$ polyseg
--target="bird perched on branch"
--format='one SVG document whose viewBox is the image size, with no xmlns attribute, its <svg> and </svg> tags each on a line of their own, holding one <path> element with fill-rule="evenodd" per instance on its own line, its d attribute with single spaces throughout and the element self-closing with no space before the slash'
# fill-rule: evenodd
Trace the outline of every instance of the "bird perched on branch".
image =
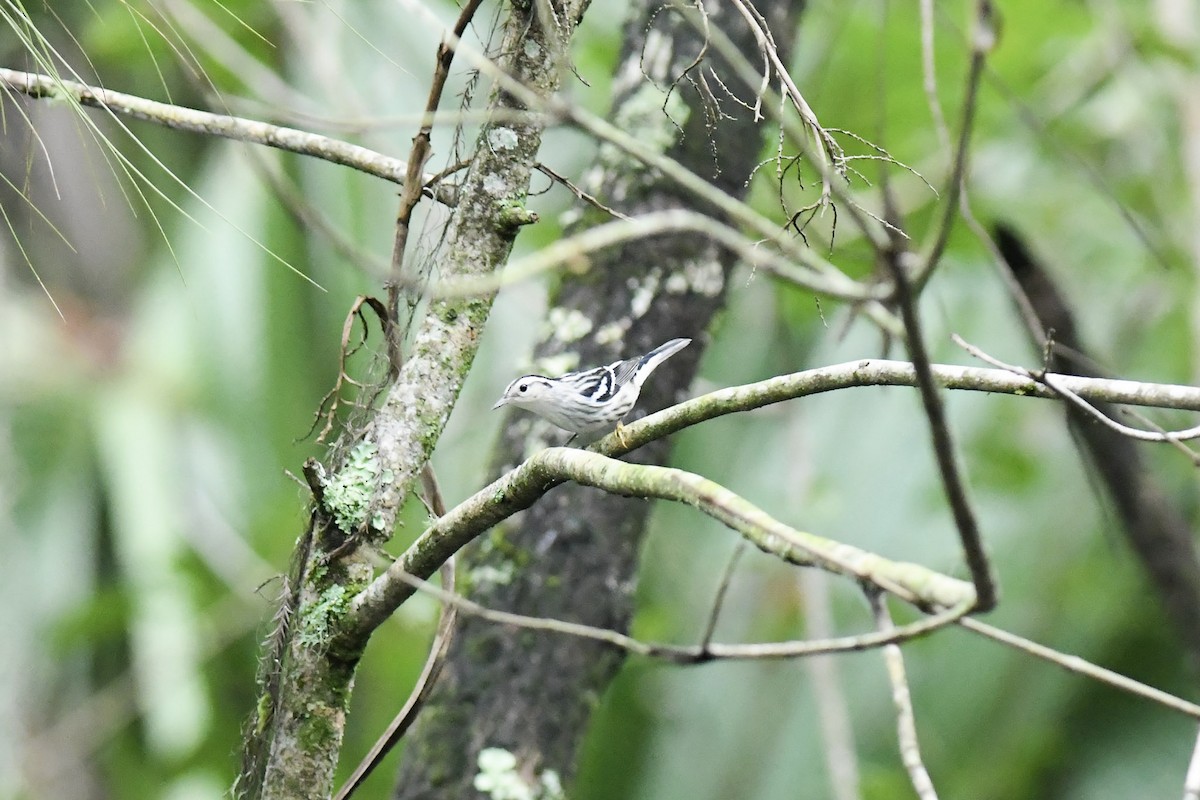
<svg viewBox="0 0 1200 800">
<path fill-rule="evenodd" d="M 620 433 L 620 422 L 631 411 L 639 396 L 643 383 L 660 364 L 690 343 L 690 339 L 677 337 L 643 355 L 582 371 L 569 373 L 557 378 L 535 375 L 524 375 L 511 382 L 493 408 L 510 405 L 529 410 L 557 426 L 575 434 L 568 443 L 578 437 L 584 445 L 599 438 L 615 426 Z"/>
</svg>

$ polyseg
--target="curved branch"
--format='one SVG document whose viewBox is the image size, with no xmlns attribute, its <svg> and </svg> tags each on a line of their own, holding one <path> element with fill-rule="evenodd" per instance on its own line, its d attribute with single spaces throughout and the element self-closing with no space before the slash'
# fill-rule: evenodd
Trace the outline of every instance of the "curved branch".
<svg viewBox="0 0 1200 800">
<path fill-rule="evenodd" d="M 825 296 L 854 302 L 885 299 L 890 291 L 886 286 L 869 286 L 849 278 L 831 265 L 821 271 L 797 264 L 790 256 L 778 253 L 750 240 L 732 227 L 711 216 L 687 209 L 669 209 L 606 222 L 555 242 L 509 263 L 499 272 L 439 281 L 430 292 L 436 297 L 470 296 L 488 294 L 510 284 L 529 279 L 561 265 L 572 271 L 578 265 L 586 269 L 590 253 L 627 242 L 657 236 L 693 234 L 707 237 L 736 254 L 746 264 Z M 824 261 L 814 254 L 813 260 Z"/>
<path fill-rule="evenodd" d="M 543 450 L 471 497 L 431 525 L 390 567 L 352 600 L 338 644 L 356 648 L 403 602 L 417 590 L 404 577 L 428 577 L 451 555 L 494 524 L 532 505 L 552 488 L 569 480 L 620 495 L 673 500 L 691 505 L 738 532 L 758 548 L 799 566 L 815 566 L 866 582 L 923 608 L 944 609 L 975 600 L 972 585 L 940 574 L 917 564 L 891 561 L 855 547 L 793 529 L 717 483 L 682 470 L 621 462 L 591 451 L 556 447 Z"/>
<path fill-rule="evenodd" d="M 755 383 L 721 389 L 670 407 L 623 427 L 623 439 L 628 446 L 621 446 L 612 435 L 601 440 L 592 447 L 608 455 L 619 455 L 689 426 L 724 415 L 750 410 L 801 397 L 846 388 L 874 386 L 916 386 L 915 368 L 909 362 L 865 359 L 775 377 Z M 1086 400 L 1182 410 L 1200 411 L 1200 387 L 1051 374 L 1059 388 L 1065 387 Z M 930 369 L 934 381 L 940 388 L 1053 399 L 1060 398 L 1056 391 L 1036 381 L 1002 370 L 931 364 Z"/>
<path fill-rule="evenodd" d="M 263 145 L 290 152 L 314 157 L 357 170 L 402 185 L 408 162 L 340 140 L 309 132 L 250 119 L 192 109 L 46 75 L 0 68 L 0 85 L 33 98 L 60 99 L 66 96 L 79 104 L 181 130 Z M 448 194 L 443 200 L 452 199 Z"/>
</svg>

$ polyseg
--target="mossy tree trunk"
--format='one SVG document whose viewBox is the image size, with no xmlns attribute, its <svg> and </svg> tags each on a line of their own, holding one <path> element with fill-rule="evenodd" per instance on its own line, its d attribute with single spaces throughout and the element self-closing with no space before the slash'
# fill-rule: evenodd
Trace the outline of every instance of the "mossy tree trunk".
<svg viewBox="0 0 1200 800">
<path fill-rule="evenodd" d="M 492 303 L 489 296 L 435 300 L 415 331 L 412 348 L 356 448 L 351 450 L 351 463 L 335 464 L 307 534 L 301 537 L 291 581 L 295 588 L 282 611 L 280 633 L 264 658 L 263 690 L 246 733 L 242 771 L 236 787 L 237 796 L 273 798 L 330 797 L 356 668 L 366 639 L 344 636 L 342 620 L 354 596 L 368 584 L 374 571 L 364 554 L 339 549 L 352 527 L 382 536 L 393 528 L 397 513 L 442 432 L 471 363 Z M 535 116 L 506 113 L 525 110 L 507 91 L 495 90 L 488 102 L 498 122 L 484 125 L 470 166 L 460 188 L 439 263 L 439 276 L 450 279 L 488 274 L 507 259 L 518 229 L 514 221 L 524 204 L 545 121 Z M 557 91 L 570 40 L 588 4 L 587 0 L 553 0 L 551 24 L 543 28 L 538 4 L 509 6 L 497 62 L 506 74 L 543 98 Z M 352 466 L 366 479 L 369 502 L 361 504 L 362 519 L 349 520 L 355 503 L 335 505 L 331 486 L 343 493 L 348 488 L 340 480 Z"/>
</svg>

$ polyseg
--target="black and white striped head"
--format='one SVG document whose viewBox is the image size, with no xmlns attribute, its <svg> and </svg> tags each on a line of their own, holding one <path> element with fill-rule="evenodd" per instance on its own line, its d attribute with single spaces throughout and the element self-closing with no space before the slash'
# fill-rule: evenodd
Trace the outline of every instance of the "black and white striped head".
<svg viewBox="0 0 1200 800">
<path fill-rule="evenodd" d="M 536 413 L 540 411 L 548 404 L 555 403 L 558 392 L 555 381 L 542 375 L 524 375 L 511 382 L 493 408 L 494 410 L 506 405 L 510 405 L 532 411 Z"/>
</svg>

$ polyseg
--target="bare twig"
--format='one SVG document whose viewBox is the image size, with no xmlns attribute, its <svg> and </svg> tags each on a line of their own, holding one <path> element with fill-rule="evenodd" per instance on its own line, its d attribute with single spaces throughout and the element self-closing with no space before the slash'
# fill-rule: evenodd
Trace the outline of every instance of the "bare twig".
<svg viewBox="0 0 1200 800">
<path fill-rule="evenodd" d="M 754 33 L 764 56 L 770 63 L 785 95 L 795 108 L 816 142 L 815 154 L 818 168 L 822 177 L 822 189 L 820 203 L 823 207 L 831 202 L 833 191 L 832 184 L 835 176 L 845 176 L 845 161 L 841 147 L 821 125 L 814 111 L 804 98 L 779 55 L 773 36 L 760 12 L 744 0 L 734 0 L 733 4 Z"/>
<path fill-rule="evenodd" d="M 1061 376 L 1041 371 L 1032 371 L 1016 365 L 1008 364 L 987 354 L 977 347 L 968 343 L 956 334 L 952 336 L 953 341 L 973 356 L 996 367 L 1033 380 L 1045 386 L 1057 395 L 1113 431 L 1134 439 L 1151 442 L 1177 442 L 1200 438 L 1200 426 L 1174 431 L 1147 431 L 1130 427 L 1113 420 L 1069 388 L 1060 380 Z"/>
<path fill-rule="evenodd" d="M 971 42 L 971 57 L 966 84 L 958 139 L 955 150 L 954 164 L 943 199 L 942 214 L 933 233 L 933 239 L 912 277 L 914 292 L 919 295 L 939 263 L 947 245 L 955 216 L 958 211 L 960 195 L 964 188 L 970 138 L 975 119 L 979 86 L 986 59 L 995 43 L 993 12 L 990 0 L 979 0 L 976 7 L 976 16 Z"/>
<path fill-rule="evenodd" d="M 959 463 L 953 439 L 926 348 L 917 306 L 917 296 L 908 274 L 911 255 L 903 242 L 893 236 L 893 248 L 882 258 L 891 273 L 895 292 L 894 296 L 907 334 L 906 345 L 911 358 L 922 402 L 929 426 L 933 449 L 947 500 L 950 506 L 968 567 L 978 596 L 979 610 L 985 612 L 993 609 L 998 600 L 995 578 L 984 546 Z"/>
<path fill-rule="evenodd" d="M 323 418 L 324 424 L 314 440 L 318 443 L 323 443 L 335 427 L 338 412 L 342 404 L 342 391 L 347 385 L 361 389 L 363 384 L 351 377 L 347 371 L 347 360 L 364 345 L 368 337 L 370 329 L 363 308 L 368 307 L 375 313 L 382 327 L 387 328 L 386 310 L 381 302 L 375 298 L 360 295 L 354 301 L 344 320 L 339 350 L 338 365 L 338 373 L 333 386 L 322 399 L 315 413 L 312 425 L 305 437 L 311 435 Z M 362 323 L 362 332 L 360 340 L 357 344 L 350 344 L 356 319 Z"/>
<path fill-rule="evenodd" d="M 1133 409 L 1123 409 L 1119 412 L 1130 417 L 1142 425 L 1160 434 L 1167 435 L 1168 431 L 1149 417 Z M 1200 453 L 1184 442 L 1168 436 L 1167 443 L 1171 445 L 1191 461 L 1194 466 L 1200 467 Z"/>
<path fill-rule="evenodd" d="M 702 652 L 706 652 L 711 642 L 734 573 L 746 549 L 746 542 L 743 538 L 737 542 L 728 559 L 717 587 L 701 640 L 700 647 Z"/>
<path fill-rule="evenodd" d="M 473 18 L 483 0 L 466 0 L 452 30 L 444 36 L 437 50 L 434 70 L 425 109 L 425 115 L 411 148 L 398 209 L 389 280 L 386 285 L 388 314 L 386 329 L 389 363 L 393 375 L 399 375 L 402 359 L 401 340 L 400 304 L 405 284 L 401 279 L 412 215 L 423 194 L 424 186 L 429 182 L 422 175 L 424 167 L 431 154 L 431 137 L 435 113 L 440 102 L 455 53 L 455 45 Z"/>
<path fill-rule="evenodd" d="M 887 238 L 882 225 L 869 223 L 880 221 L 873 215 L 867 214 L 852 195 L 845 180 L 845 171 L 838 172 L 823 153 L 814 151 L 814 147 L 809 144 L 809 129 L 806 123 L 799 123 L 784 112 L 788 100 L 786 91 L 776 95 L 768 91 L 761 91 L 762 96 L 772 102 L 762 104 L 781 127 L 780 149 L 785 135 L 800 149 L 817 171 L 822 180 L 822 191 L 828 190 L 833 198 L 841 202 L 851 219 L 875 249 L 886 247 Z M 712 32 L 712 45 L 727 62 L 740 81 L 747 86 L 753 87 L 758 79 L 757 71 L 720 28 L 716 27 Z M 822 207 L 837 208 L 835 203 L 822 203 Z M 819 140 L 816 145 L 817 150 L 822 150 L 822 144 Z M 844 156 L 839 156 L 843 167 L 845 163 Z"/>
<path fill-rule="evenodd" d="M 949 151 L 951 146 L 948 127 L 943 109 L 938 95 L 935 53 L 934 5 L 933 0 L 920 0 L 920 15 L 923 77 L 923 87 L 940 145 L 943 151 Z"/>
<path fill-rule="evenodd" d="M 916 727 L 915 716 L 902 653 L 898 644 L 889 644 L 882 647 L 884 660 L 892 690 L 892 697 L 897 713 L 898 740 L 901 757 L 915 792 L 921 800 L 937 800 L 938 795 L 922 759 Z M 867 588 L 865 592 L 874 614 L 879 632 L 887 632 L 895 629 L 885 598 L 880 592 Z"/>
<path fill-rule="evenodd" d="M 1183 800 L 1200 800 L 1200 736 L 1198 736 L 1189 764 L 1185 779 Z"/>
<path fill-rule="evenodd" d="M 830 777 L 832 800 L 862 800 L 862 791 L 859 766 L 852 723 L 841 673 L 841 662 L 832 655 L 819 655 L 807 660 L 806 665 L 811 683 L 811 695 L 816 706 L 824 755 Z M 803 597 L 802 608 L 806 633 L 816 639 L 831 637 L 834 629 L 830 597 L 830 576 L 818 570 L 802 570 L 798 577 L 799 587 Z"/>
<path fill-rule="evenodd" d="M 680 645 L 645 642 L 613 630 L 550 618 L 529 616 L 488 608 L 407 573 L 397 573 L 397 578 L 416 591 L 434 596 L 444 603 L 455 607 L 462 613 L 498 624 L 571 636 L 602 642 L 629 653 L 682 665 L 696 665 L 718 660 L 771 660 L 874 649 L 883 645 L 925 636 L 951 623 L 967 610 L 965 605 L 933 614 L 915 623 L 897 628 L 885 633 L 877 631 L 871 633 L 807 641 L 802 640 L 767 643 L 734 644 L 718 643 Z"/>
<path fill-rule="evenodd" d="M 579 200 L 609 215 L 622 220 L 631 220 L 629 216 L 600 202 L 597 198 L 579 187 L 562 175 L 543 163 L 539 163 L 534 167 L 552 180 L 562 185 Z"/>
<path fill-rule="evenodd" d="M 957 622 L 960 626 L 1006 645 L 1054 664 L 1070 672 L 1087 677 L 1200 720 L 1200 706 L 1107 669 L 1093 664 L 1080 657 L 1066 654 L 1017 635 L 994 627 L 970 617 L 964 617 Z"/>
<path fill-rule="evenodd" d="M 299 154 L 315 157 L 367 173 L 400 184 L 408 168 L 407 162 L 329 137 L 249 119 L 212 113 L 159 102 L 55 77 L 0 68 L 0 85 L 35 98 L 52 98 L 68 96 L 81 105 L 99 108 L 115 113 L 160 124 L 166 127 L 264 145 Z"/>
</svg>

